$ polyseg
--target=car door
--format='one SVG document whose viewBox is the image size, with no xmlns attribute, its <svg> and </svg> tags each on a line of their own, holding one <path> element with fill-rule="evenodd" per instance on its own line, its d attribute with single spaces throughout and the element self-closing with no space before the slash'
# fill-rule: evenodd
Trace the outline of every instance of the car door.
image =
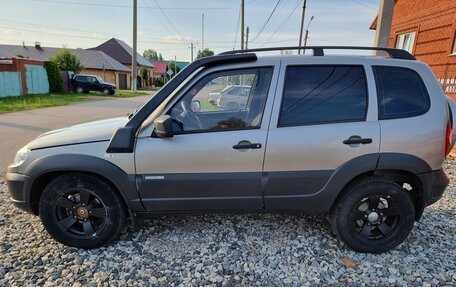
<svg viewBox="0 0 456 287">
<path fill-rule="evenodd" d="M 235 209 L 255 210 L 263 208 L 261 175 L 263 165 L 268 123 L 272 107 L 273 97 L 279 69 L 270 61 L 270 66 L 208 72 L 189 84 L 162 113 L 172 115 L 174 136 L 170 138 L 159 138 L 149 135 L 141 136 L 137 139 L 135 155 L 137 176 L 139 180 L 139 190 L 143 204 L 150 211 L 177 211 Z M 227 110 L 210 104 L 208 94 L 221 91 L 227 86 L 244 82 L 252 87 L 249 104 L 245 109 Z"/>
<path fill-rule="evenodd" d="M 370 67 L 365 67 L 362 62 L 351 61 L 347 63 L 341 60 L 336 64 L 322 65 L 323 58 L 317 57 L 303 60 L 301 65 L 297 59 L 282 61 L 281 74 L 274 106 L 267 144 L 264 167 L 265 184 L 264 191 L 266 209 L 276 210 L 305 210 L 318 213 L 322 207 L 336 198 L 338 190 L 330 182 L 345 180 L 356 173 L 358 168 L 370 168 L 374 170 L 377 162 L 380 142 L 380 132 L 377 117 L 376 94 L 374 88 L 367 83 L 373 81 L 373 75 Z"/>
</svg>

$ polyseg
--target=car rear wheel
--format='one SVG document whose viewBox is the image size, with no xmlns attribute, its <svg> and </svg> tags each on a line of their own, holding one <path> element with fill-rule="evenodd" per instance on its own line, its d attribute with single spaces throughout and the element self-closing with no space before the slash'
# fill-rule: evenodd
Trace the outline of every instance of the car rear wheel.
<svg viewBox="0 0 456 287">
<path fill-rule="evenodd" d="M 40 200 L 39 211 L 41 220 L 45 228 L 54 239 L 66 245 L 75 247 L 88 249 L 100 247 L 115 238 L 125 227 L 127 214 L 125 206 L 122 199 L 117 192 L 112 189 L 110 185 L 96 177 L 84 174 L 67 174 L 59 177 L 50 182 L 43 192 Z"/>
<path fill-rule="evenodd" d="M 406 190 L 396 183 L 389 180 L 378 178 L 370 178 L 359 182 L 351 186 L 347 191 L 337 202 L 333 209 L 331 216 L 331 221 L 332 229 L 341 240 L 349 247 L 359 252 L 374 253 L 379 253 L 387 251 L 397 246 L 404 241 L 412 229 L 415 221 L 415 210 L 413 200 Z"/>
<path fill-rule="evenodd" d="M 237 110 L 239 109 L 239 105 L 238 104 L 234 102 L 231 102 L 227 104 L 227 109 L 230 110 Z"/>
</svg>

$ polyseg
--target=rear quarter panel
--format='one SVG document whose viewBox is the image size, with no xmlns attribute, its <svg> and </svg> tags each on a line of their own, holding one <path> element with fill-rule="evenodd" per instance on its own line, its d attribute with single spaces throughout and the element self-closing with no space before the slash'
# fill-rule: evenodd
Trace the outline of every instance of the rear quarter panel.
<svg viewBox="0 0 456 287">
<path fill-rule="evenodd" d="M 423 160 L 434 170 L 441 169 L 445 158 L 445 138 L 446 126 L 448 119 L 448 110 L 445 95 L 434 74 L 430 68 L 425 64 L 417 61 L 409 61 L 386 59 L 380 59 L 378 60 L 371 60 L 371 65 L 397 66 L 411 69 L 417 72 L 421 77 L 427 89 L 431 102 L 429 111 L 422 115 L 408 118 L 396 119 L 380 120 L 381 142 L 380 153 L 400 153 L 413 155 Z"/>
</svg>

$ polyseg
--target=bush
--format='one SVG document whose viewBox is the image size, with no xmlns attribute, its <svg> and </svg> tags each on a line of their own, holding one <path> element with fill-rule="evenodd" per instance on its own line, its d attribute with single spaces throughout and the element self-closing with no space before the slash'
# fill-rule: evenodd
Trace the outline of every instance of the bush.
<svg viewBox="0 0 456 287">
<path fill-rule="evenodd" d="M 62 80 L 60 73 L 59 67 L 57 63 L 50 61 L 46 61 L 44 66 L 47 72 L 50 90 L 50 92 L 61 92 L 63 91 Z"/>
<path fill-rule="evenodd" d="M 154 86 L 158 87 L 162 87 L 164 85 L 164 81 L 162 79 L 158 78 L 157 77 L 154 81 Z"/>
</svg>

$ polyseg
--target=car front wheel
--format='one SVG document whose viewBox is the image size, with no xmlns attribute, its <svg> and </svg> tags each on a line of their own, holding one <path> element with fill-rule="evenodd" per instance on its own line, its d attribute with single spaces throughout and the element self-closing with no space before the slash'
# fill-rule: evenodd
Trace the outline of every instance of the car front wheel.
<svg viewBox="0 0 456 287">
<path fill-rule="evenodd" d="M 102 91 L 103 95 L 112 95 L 113 94 L 111 90 L 112 89 L 104 88 Z"/>
<path fill-rule="evenodd" d="M 115 238 L 122 231 L 125 226 L 127 217 L 126 208 L 122 199 L 117 192 L 112 189 L 110 185 L 98 178 L 90 175 L 82 174 L 67 174 L 52 180 L 43 192 L 40 199 L 39 212 L 42 223 L 51 236 L 56 240 L 66 245 L 75 247 L 88 249 L 100 247 Z"/>
<path fill-rule="evenodd" d="M 75 88 L 75 90 L 78 94 L 82 94 L 86 91 L 81 87 L 79 86 Z"/>
<path fill-rule="evenodd" d="M 409 193 L 398 184 L 390 180 L 378 178 L 370 178 L 358 182 L 351 186 L 342 196 L 337 202 L 332 211 L 331 218 L 332 229 L 341 240 L 349 247 L 358 252 L 375 253 L 381 253 L 389 250 L 395 247 L 404 241 L 412 229 L 415 221 L 415 210 L 413 201 Z"/>
</svg>

